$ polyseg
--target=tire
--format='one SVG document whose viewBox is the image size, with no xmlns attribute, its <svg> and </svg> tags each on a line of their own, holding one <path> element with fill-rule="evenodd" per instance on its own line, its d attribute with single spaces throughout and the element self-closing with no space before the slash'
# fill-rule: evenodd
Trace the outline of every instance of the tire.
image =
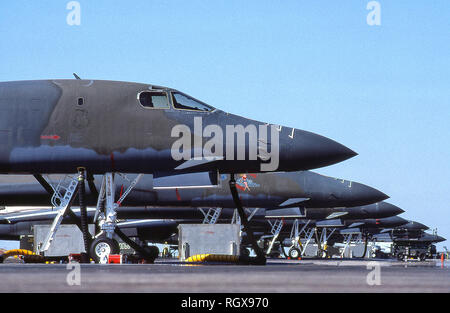
<svg viewBox="0 0 450 313">
<path fill-rule="evenodd" d="M 146 251 L 147 255 L 147 259 L 150 260 L 154 261 L 159 255 L 159 248 L 156 246 L 148 246 L 143 249 Z"/>
<path fill-rule="evenodd" d="M 295 259 L 299 258 L 301 254 L 300 250 L 297 248 L 293 247 L 289 250 L 288 254 L 290 258 Z"/>
<path fill-rule="evenodd" d="M 426 259 L 426 254 L 423 253 L 419 255 L 419 260 L 421 261 L 425 261 Z"/>
<path fill-rule="evenodd" d="M 99 263 L 100 261 L 101 256 L 105 254 L 118 254 L 120 253 L 120 249 L 119 245 L 117 241 L 106 237 L 99 237 L 92 242 L 90 249 L 90 257 L 96 262 L 94 263 Z"/>
<path fill-rule="evenodd" d="M 249 257 L 250 256 L 250 252 L 248 248 L 242 248 L 240 252 L 241 256 L 245 257 Z"/>
</svg>

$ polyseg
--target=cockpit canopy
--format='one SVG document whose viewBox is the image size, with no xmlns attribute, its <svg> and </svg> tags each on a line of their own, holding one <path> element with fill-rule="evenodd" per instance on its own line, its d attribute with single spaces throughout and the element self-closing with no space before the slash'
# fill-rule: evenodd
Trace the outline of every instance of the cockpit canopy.
<svg viewBox="0 0 450 313">
<path fill-rule="evenodd" d="M 144 91 L 140 93 L 139 94 L 139 98 L 140 104 L 146 108 L 169 108 L 169 104 L 167 94 L 166 92 L 148 91 Z"/>
<path fill-rule="evenodd" d="M 210 112 L 214 110 L 214 108 L 190 96 L 185 94 L 178 91 L 152 90 L 148 90 L 138 93 L 138 99 L 141 105 L 146 108 L 159 109 L 169 109 L 171 104 L 174 109 L 181 110 L 186 110 L 204 112 Z"/>
</svg>

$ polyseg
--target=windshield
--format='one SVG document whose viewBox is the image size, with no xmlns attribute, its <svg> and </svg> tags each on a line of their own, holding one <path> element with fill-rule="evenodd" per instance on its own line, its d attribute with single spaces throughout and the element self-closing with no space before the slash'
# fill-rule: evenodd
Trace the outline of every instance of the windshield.
<svg viewBox="0 0 450 313">
<path fill-rule="evenodd" d="M 214 110 L 214 108 L 200 101 L 179 92 L 173 92 L 172 95 L 173 102 L 174 108 L 178 109 L 191 110 L 207 112 Z"/>
<path fill-rule="evenodd" d="M 147 108 L 167 108 L 169 107 L 167 95 L 165 92 L 156 92 L 144 91 L 139 94 L 139 101 L 141 105 Z"/>
</svg>

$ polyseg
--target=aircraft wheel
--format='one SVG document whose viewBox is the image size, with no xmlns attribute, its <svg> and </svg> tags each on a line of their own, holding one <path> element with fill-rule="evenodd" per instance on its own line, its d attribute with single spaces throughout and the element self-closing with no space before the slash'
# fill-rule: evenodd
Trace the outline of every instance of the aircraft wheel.
<svg viewBox="0 0 450 313">
<path fill-rule="evenodd" d="M 423 253 L 419 255 L 419 260 L 421 261 L 425 261 L 426 259 L 426 254 Z"/>
<path fill-rule="evenodd" d="M 145 249 L 147 255 L 146 258 L 147 259 L 150 261 L 154 261 L 159 255 L 159 250 L 157 246 L 149 246 L 144 248 L 144 251 Z"/>
<path fill-rule="evenodd" d="M 106 237 L 99 237 L 94 240 L 91 245 L 90 250 L 90 255 L 92 259 L 94 259 L 95 263 L 99 263 L 101 259 L 110 254 L 118 254 L 120 253 L 120 249 L 119 245 L 117 241 Z"/>
<path fill-rule="evenodd" d="M 297 248 L 293 247 L 289 250 L 288 254 L 290 258 L 295 259 L 299 258 L 301 254 L 300 250 Z"/>
<path fill-rule="evenodd" d="M 241 256 L 245 257 L 249 257 L 250 256 L 250 252 L 248 248 L 242 248 L 240 254 L 241 252 Z"/>
</svg>

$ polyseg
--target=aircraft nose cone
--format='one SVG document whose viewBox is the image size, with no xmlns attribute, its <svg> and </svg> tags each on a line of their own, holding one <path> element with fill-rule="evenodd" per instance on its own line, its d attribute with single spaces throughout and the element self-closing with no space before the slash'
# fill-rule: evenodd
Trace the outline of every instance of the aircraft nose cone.
<svg viewBox="0 0 450 313">
<path fill-rule="evenodd" d="M 389 198 L 386 194 L 374 188 L 360 183 L 352 182 L 351 187 L 349 190 L 349 194 L 348 196 L 350 201 L 352 201 L 352 206 L 359 206 L 366 205 L 379 202 Z"/>
<path fill-rule="evenodd" d="M 341 144 L 323 136 L 309 132 L 296 129 L 294 133 L 290 133 L 288 128 L 286 133 L 280 132 L 280 159 L 283 159 L 280 165 L 285 162 L 289 167 L 296 168 L 303 166 L 302 170 L 305 170 L 322 167 L 341 162 L 357 155 L 357 153 Z M 290 169 L 283 166 L 283 170 L 288 170 Z"/>
<path fill-rule="evenodd" d="M 410 221 L 407 226 L 408 226 L 408 229 L 413 230 L 429 230 L 429 227 L 421 223 L 414 221 Z"/>
<path fill-rule="evenodd" d="M 390 203 L 384 202 L 380 202 L 378 206 L 379 212 L 382 215 L 386 217 L 395 216 L 405 212 L 405 211 L 398 207 Z"/>
<path fill-rule="evenodd" d="M 313 172 L 303 172 L 302 176 L 304 180 L 299 182 L 305 192 L 314 204 L 330 207 L 352 207 L 368 205 L 379 202 L 388 198 L 387 195 L 376 189 L 363 184 L 351 181 L 320 175 Z M 374 215 L 378 212 L 376 207 L 372 208 L 368 206 L 368 211 Z"/>
<path fill-rule="evenodd" d="M 383 227 L 389 227 L 387 228 L 396 227 L 407 224 L 408 222 L 407 220 L 398 216 L 392 216 L 394 217 L 384 218 L 379 220 L 379 225 Z"/>
</svg>

